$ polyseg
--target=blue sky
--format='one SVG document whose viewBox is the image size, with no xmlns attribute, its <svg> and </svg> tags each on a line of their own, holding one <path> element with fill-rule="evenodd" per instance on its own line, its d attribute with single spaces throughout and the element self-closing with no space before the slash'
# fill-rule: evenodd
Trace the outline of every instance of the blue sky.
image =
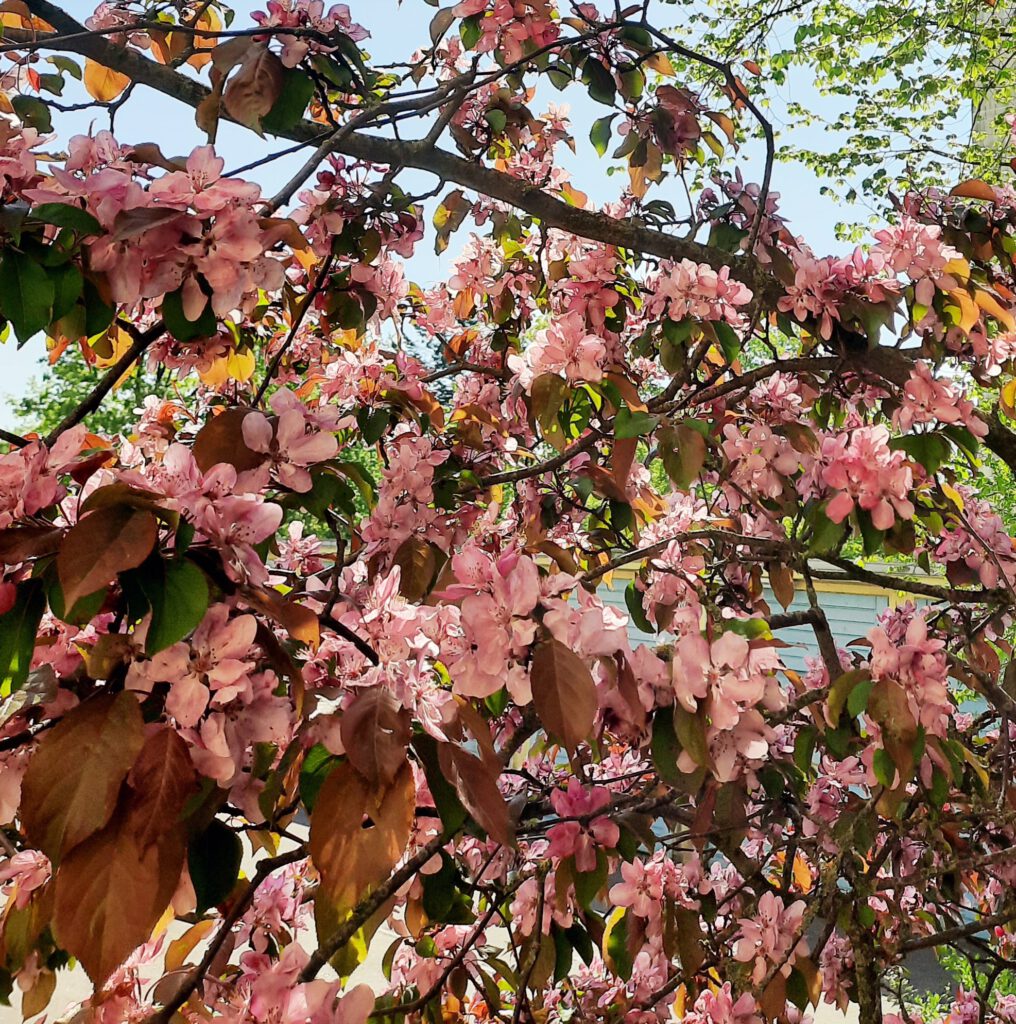
<svg viewBox="0 0 1016 1024">
<path fill-rule="evenodd" d="M 191 110 L 141 86 L 117 116 L 116 135 L 123 143 L 157 142 L 168 155 L 185 153 L 205 140 L 194 124 Z M 781 212 L 790 219 L 792 230 L 803 234 L 818 252 L 834 252 L 842 247 L 835 239 L 834 225 L 849 212 L 821 193 L 822 181 L 801 165 L 776 164 L 773 188 L 781 194 Z M 404 60 L 428 38 L 428 26 L 436 10 L 420 0 L 373 0 L 369 3 L 350 1 L 353 17 L 372 33 L 363 45 L 377 61 Z M 607 163 L 598 159 L 586 136 L 590 122 L 604 111 L 577 89 L 562 94 L 550 88 L 533 103 L 538 112 L 548 103 L 569 105 L 575 122 L 577 152 L 573 155 L 562 147 L 563 164 L 572 172 L 577 187 L 598 203 L 616 197 L 621 181 L 606 176 Z M 45 354 L 44 341 L 40 335 L 18 350 L 13 340 L 0 347 L 0 396 L 7 398 L 21 394 L 31 378 L 41 373 Z M 794 100 L 830 116 L 834 113 L 829 100 L 819 96 L 803 73 L 796 73 L 774 98 L 771 116 L 780 129 L 791 129 L 794 141 L 820 148 L 825 142 L 821 128 L 794 129 L 780 116 L 786 102 Z M 223 124 L 216 144 L 228 167 L 238 167 L 286 143 L 259 139 L 246 130 Z M 424 284 L 440 278 L 446 271 L 465 234 L 458 235 L 444 255 L 436 256 L 428 240 L 421 244 L 410 265 L 410 277 Z M 106 127 L 105 118 L 80 113 L 53 117 L 58 134 L 49 148 L 58 151 L 70 135 Z M 289 179 L 306 155 L 302 154 L 275 162 L 256 172 L 256 179 L 269 196 Z M 746 181 L 757 180 L 761 173 L 761 146 L 749 146 L 736 158 Z M 650 198 L 671 199 L 681 208 L 680 185 L 670 180 L 652 191 Z M 248 13 L 261 5 L 244 0 L 237 0 L 235 26 L 249 24 Z M 65 8 L 83 20 L 94 6 L 73 0 Z M 0 427 L 15 427 L 8 402 L 0 400 Z M 430 188 L 433 180 L 421 174 L 420 178 Z"/>
</svg>

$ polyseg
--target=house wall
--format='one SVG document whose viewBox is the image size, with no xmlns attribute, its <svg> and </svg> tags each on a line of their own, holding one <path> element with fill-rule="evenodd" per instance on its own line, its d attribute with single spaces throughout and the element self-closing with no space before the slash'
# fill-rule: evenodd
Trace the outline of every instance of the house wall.
<svg viewBox="0 0 1016 1024">
<path fill-rule="evenodd" d="M 839 646 L 847 647 L 852 641 L 863 638 L 875 624 L 878 615 L 905 597 L 902 593 L 848 580 L 820 581 L 815 582 L 821 605 L 826 614 L 832 633 Z M 779 639 L 791 645 L 779 651 L 786 666 L 798 672 L 806 671 L 805 659 L 819 655 L 814 633 L 809 625 L 782 628 L 778 633 Z M 597 592 L 603 601 L 626 614 L 625 591 L 634 574 L 618 570 Z M 628 633 L 632 644 L 658 643 L 657 635 L 642 631 L 629 620 Z M 802 611 L 808 609 L 808 600 L 800 584 L 788 612 Z M 783 609 L 767 587 L 763 596 L 777 614 Z"/>
</svg>

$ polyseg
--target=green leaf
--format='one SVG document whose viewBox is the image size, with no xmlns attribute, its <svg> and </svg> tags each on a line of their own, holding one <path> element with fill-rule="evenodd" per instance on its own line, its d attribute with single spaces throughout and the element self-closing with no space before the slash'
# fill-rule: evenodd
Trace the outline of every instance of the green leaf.
<svg viewBox="0 0 1016 1024">
<path fill-rule="evenodd" d="M 874 526 L 869 512 L 858 508 L 857 517 L 863 541 L 864 554 L 870 556 L 881 550 L 885 541 L 886 531 L 880 530 Z"/>
<path fill-rule="evenodd" d="M 85 332 L 87 337 L 92 338 L 106 330 L 112 322 L 115 314 L 115 308 L 105 302 L 92 282 L 85 278 L 83 291 L 85 311 Z"/>
<path fill-rule="evenodd" d="M 190 561 L 170 561 L 155 559 L 145 565 L 140 580 L 141 586 L 150 603 L 152 616 L 146 639 L 145 652 L 151 656 L 181 640 L 197 627 L 207 611 L 209 600 L 208 585 L 203 572 Z"/>
<path fill-rule="evenodd" d="M 813 726 L 805 726 L 798 735 L 795 742 L 793 758 L 796 766 L 803 774 L 807 775 L 811 773 L 813 759 L 817 741 L 817 729 Z"/>
<path fill-rule="evenodd" d="M 980 443 L 977 437 L 965 427 L 955 424 L 943 426 L 941 432 L 950 438 L 954 443 L 971 457 L 975 457 Z"/>
<path fill-rule="evenodd" d="M 700 707 L 698 714 L 694 714 L 688 711 L 680 704 L 675 704 L 673 711 L 674 730 L 682 750 L 687 752 L 696 764 L 702 767 L 710 767 L 711 757 L 707 740 L 704 713 Z"/>
<path fill-rule="evenodd" d="M 46 607 L 44 589 L 41 581 L 29 579 L 18 584 L 14 605 L 0 617 L 0 694 L 8 695 L 23 686 L 28 676 L 39 624 Z"/>
<path fill-rule="evenodd" d="M 676 764 L 681 749 L 675 729 L 673 711 L 669 708 L 661 708 L 654 714 L 650 750 L 652 762 L 662 780 L 669 785 L 676 786 L 681 785 L 682 775 Z"/>
<path fill-rule="evenodd" d="M 616 88 L 612 73 L 596 57 L 590 56 L 583 66 L 582 81 L 586 84 L 589 94 L 594 100 L 609 105 L 614 103 Z"/>
<path fill-rule="evenodd" d="M 307 751 L 302 764 L 299 779 L 299 788 L 301 800 L 308 812 L 312 812 L 319 792 L 326 778 L 339 761 L 338 757 L 331 754 L 322 744 L 316 744 Z"/>
<path fill-rule="evenodd" d="M 553 976 L 554 982 L 560 982 L 570 973 L 572 964 L 574 951 L 567 932 L 554 922 L 552 929 L 552 936 L 555 948 L 555 958 Z"/>
<path fill-rule="evenodd" d="M 892 439 L 889 444 L 890 448 L 903 451 L 924 467 L 929 474 L 934 474 L 948 458 L 950 454 L 950 443 L 939 433 L 925 433 L 906 436 Z"/>
<path fill-rule="evenodd" d="M 612 965 L 615 973 L 625 981 L 631 977 L 633 966 L 633 959 L 628 946 L 628 921 L 627 910 L 611 921 L 605 934 L 605 958 L 608 962 L 608 966 Z"/>
<path fill-rule="evenodd" d="M 787 998 L 799 1009 L 803 1011 L 808 1007 L 810 1000 L 807 983 L 804 977 L 799 970 L 793 967 L 786 983 L 786 990 Z"/>
<path fill-rule="evenodd" d="M 22 122 L 28 126 L 36 129 L 41 133 L 45 134 L 53 131 L 51 112 L 50 107 L 39 98 L 20 94 L 12 96 L 11 103 L 15 112 Z"/>
<path fill-rule="evenodd" d="M 199 914 L 221 903 L 229 896 L 237 882 L 241 866 L 243 851 L 240 837 L 220 820 L 214 820 L 204 831 L 191 840 L 188 850 L 188 867 L 196 898 L 196 909 Z"/>
<path fill-rule="evenodd" d="M 656 630 L 646 616 L 643 606 L 641 593 L 636 587 L 633 579 L 625 589 L 625 603 L 633 622 L 639 630 L 648 633 L 652 633 Z"/>
<path fill-rule="evenodd" d="M 662 322 L 662 331 L 666 340 L 676 345 L 683 345 L 690 337 L 693 325 L 691 320 L 685 319 L 678 321 L 667 319 Z"/>
<path fill-rule="evenodd" d="M 176 340 L 183 342 L 210 337 L 217 332 L 217 320 L 211 308 L 210 302 L 206 304 L 202 312 L 196 321 L 188 320 L 183 310 L 182 299 L 182 289 L 165 295 L 160 312 L 169 331 Z"/>
<path fill-rule="evenodd" d="M 628 439 L 645 435 L 655 428 L 659 421 L 660 417 L 644 412 L 632 411 L 623 406 L 618 412 L 615 421 L 615 438 L 620 439 Z"/>
<path fill-rule="evenodd" d="M 81 67 L 74 61 L 67 57 L 59 55 L 54 55 L 46 58 L 49 63 L 60 70 L 71 74 L 76 80 L 81 81 L 83 76 Z"/>
<path fill-rule="evenodd" d="M 504 131 L 507 121 L 507 114 L 502 110 L 495 108 L 485 112 L 484 118 L 490 127 L 494 135 L 499 135 Z"/>
<path fill-rule="evenodd" d="M 589 965 L 592 961 L 595 954 L 594 947 L 588 932 L 581 925 L 576 923 L 569 927 L 566 931 L 573 948 L 580 956 L 585 964 Z"/>
<path fill-rule="evenodd" d="M 825 554 L 839 547 L 846 535 L 847 529 L 846 521 L 837 524 L 832 521 L 825 512 L 825 504 L 812 511 L 809 517 L 812 522 L 812 534 L 809 550 L 809 554 Z"/>
<path fill-rule="evenodd" d="M 52 312 L 52 320 L 56 321 L 67 315 L 74 307 L 82 293 L 84 282 L 83 276 L 77 266 L 72 263 L 66 263 L 61 266 L 49 268 L 47 272 L 54 286 L 54 300 Z"/>
<path fill-rule="evenodd" d="M 471 50 L 479 40 L 482 34 L 480 26 L 481 15 L 474 15 L 461 21 L 459 29 L 460 35 L 463 45 L 466 50 Z"/>
<path fill-rule="evenodd" d="M 873 769 L 879 783 L 888 788 L 892 788 L 896 777 L 896 765 L 887 750 L 881 748 L 874 751 L 873 764 Z"/>
<path fill-rule="evenodd" d="M 617 117 L 617 113 L 598 118 L 593 124 L 590 131 L 590 140 L 598 155 L 602 157 L 606 152 L 610 142 L 613 120 Z"/>
<path fill-rule="evenodd" d="M 443 825 L 449 831 L 457 829 L 466 821 L 467 813 L 453 785 L 442 770 L 439 763 L 436 741 L 428 735 L 422 734 L 413 739 L 413 748 L 423 765 L 430 790 Z"/>
<path fill-rule="evenodd" d="M 105 601 L 108 588 L 104 587 L 94 593 L 82 596 L 70 609 L 66 608 L 62 588 L 55 570 L 44 575 L 47 597 L 52 614 L 61 621 L 77 625 L 84 625 L 96 615 Z"/>
<path fill-rule="evenodd" d="M 79 207 L 71 204 L 54 202 L 41 204 L 32 208 L 30 215 L 32 219 L 64 228 L 68 228 L 82 235 L 97 235 L 102 233 L 102 227 L 99 221 L 91 214 Z"/>
<path fill-rule="evenodd" d="M 359 410 L 357 414 L 357 420 L 364 442 L 369 445 L 375 444 L 385 432 L 390 420 L 390 410 L 384 406 L 372 410 L 365 407 Z"/>
<path fill-rule="evenodd" d="M 608 876 L 608 863 L 605 851 L 600 848 L 597 852 L 597 861 L 596 866 L 592 871 L 584 872 L 576 870 L 574 876 L 575 892 L 581 906 L 589 909 L 605 884 Z"/>
<path fill-rule="evenodd" d="M 834 726 L 838 724 L 843 708 L 856 687 L 867 682 L 870 692 L 871 682 L 870 675 L 866 669 L 853 669 L 841 674 L 830 686 L 827 701 L 827 711 L 828 719 Z"/>
<path fill-rule="evenodd" d="M 950 790 L 950 781 L 946 774 L 937 766 L 933 766 L 930 791 L 930 795 L 932 802 L 936 808 L 941 809 L 948 798 Z"/>
<path fill-rule="evenodd" d="M 718 339 L 727 362 L 732 363 L 741 352 L 741 340 L 731 326 L 724 321 L 716 321 L 711 323 Z"/>
<path fill-rule="evenodd" d="M 456 885 L 462 879 L 454 862 L 445 851 L 440 851 L 441 867 L 438 871 L 421 876 L 423 884 L 422 906 L 429 919 L 445 923 L 454 901 Z"/>
<path fill-rule="evenodd" d="M 0 312 L 11 322 L 20 346 L 51 323 L 55 294 L 55 286 L 44 268 L 24 253 L 8 248 L 0 262 Z"/>
<path fill-rule="evenodd" d="M 846 704 L 848 712 L 854 719 L 866 709 L 869 696 L 873 686 L 873 681 L 869 678 L 856 684 L 849 694 Z"/>
<path fill-rule="evenodd" d="M 314 94 L 314 83 L 308 75 L 296 69 L 288 69 L 285 73 L 280 93 L 274 104 L 262 120 L 261 125 L 264 131 L 273 134 L 284 134 L 300 122 Z"/>
</svg>

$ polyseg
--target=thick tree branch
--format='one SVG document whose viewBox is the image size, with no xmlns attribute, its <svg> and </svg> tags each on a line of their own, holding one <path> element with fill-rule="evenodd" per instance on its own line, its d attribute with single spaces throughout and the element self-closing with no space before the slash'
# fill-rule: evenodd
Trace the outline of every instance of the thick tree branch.
<svg viewBox="0 0 1016 1024">
<path fill-rule="evenodd" d="M 109 369 L 85 399 L 56 427 L 45 437 L 45 445 L 50 446 L 67 430 L 84 420 L 86 416 L 98 409 L 106 395 L 111 391 L 149 346 L 155 342 L 166 330 L 162 320 L 135 338 L 131 345 Z"/>
<path fill-rule="evenodd" d="M 755 260 L 631 222 L 571 206 L 541 188 L 504 173 L 483 166 L 432 145 L 428 140 L 402 141 L 356 131 L 343 138 L 336 137 L 332 151 L 370 163 L 393 165 L 424 171 L 514 207 L 540 219 L 543 224 L 591 240 L 670 260 L 689 259 L 718 269 L 728 267 L 732 276 L 770 299 L 782 293 L 781 285 Z M 133 80 L 195 108 L 209 95 L 208 87 L 182 73 L 148 59 L 130 48 L 120 47 L 99 36 L 89 35 L 82 25 L 48 0 L 27 0 L 30 11 L 53 26 L 59 34 L 47 41 L 50 49 L 78 53 L 125 74 Z M 322 125 L 304 121 L 280 135 L 301 143 L 322 139 Z M 36 41 L 40 34 L 11 29 L 5 35 L 12 40 Z"/>
</svg>

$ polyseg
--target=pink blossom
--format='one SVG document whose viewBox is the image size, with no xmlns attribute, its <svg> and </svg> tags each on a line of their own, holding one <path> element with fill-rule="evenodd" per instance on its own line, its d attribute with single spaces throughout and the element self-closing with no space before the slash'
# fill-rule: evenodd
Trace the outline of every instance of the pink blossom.
<svg viewBox="0 0 1016 1024">
<path fill-rule="evenodd" d="M 647 918 L 660 911 L 659 904 L 663 894 L 663 882 L 659 865 L 655 862 L 647 864 L 639 858 L 635 858 L 632 862 L 622 861 L 621 866 L 622 881 L 614 884 L 609 891 L 609 897 L 612 904 L 618 907 L 630 907 L 633 913 L 641 917 Z"/>
<path fill-rule="evenodd" d="M 210 702 L 220 707 L 239 697 L 252 696 L 249 675 L 254 666 L 251 649 L 258 624 L 253 615 L 241 615 L 230 618 L 230 609 L 224 603 L 211 607 L 190 642 L 179 642 L 154 655 L 150 661 L 133 663 L 127 682 L 131 688 L 146 691 L 159 682 L 170 683 L 170 692 L 166 702 L 167 711 L 183 726 L 196 726 Z"/>
<path fill-rule="evenodd" d="M 268 455 L 272 462 L 280 482 L 294 491 L 303 492 L 311 490 L 313 482 L 307 467 L 326 461 L 336 454 L 338 446 L 335 436 L 309 427 L 307 410 L 299 403 L 294 407 L 278 396 L 290 394 L 281 390 L 273 396 L 271 405 L 279 413 L 274 428 L 266 416 L 258 412 L 252 412 L 244 418 L 242 426 L 244 441 L 251 450 Z"/>
<path fill-rule="evenodd" d="M 738 310 L 751 302 L 752 291 L 738 281 L 731 279 L 729 267 L 723 267 L 719 270 L 685 259 L 675 264 L 665 264 L 658 275 L 651 279 L 648 286 L 649 294 L 647 311 L 650 317 L 658 319 L 664 317 L 677 322 L 690 318 L 705 321 L 724 321 L 735 327 L 742 325 L 743 319 Z"/>
<path fill-rule="evenodd" d="M 758 1014 L 755 1002 L 750 993 L 743 993 L 735 1000 L 730 983 L 726 982 L 716 990 L 708 989 L 703 991 L 696 1001 L 692 1010 L 683 1017 L 686 1024 L 761 1024 L 762 1019 Z"/>
<path fill-rule="evenodd" d="M 268 0 L 266 12 L 254 11 L 251 16 L 255 22 L 265 28 L 297 28 L 312 29 L 325 38 L 338 31 L 355 41 L 366 39 L 369 33 L 359 25 L 352 22 L 349 7 L 344 4 L 335 4 L 325 11 L 324 0 Z M 328 53 L 334 49 L 317 38 L 281 32 L 270 36 L 282 43 L 281 60 L 286 67 L 294 67 L 310 53 Z"/>
<path fill-rule="evenodd" d="M 743 918 L 739 920 L 740 935 L 734 947 L 734 958 L 743 963 L 753 963 L 752 979 L 757 985 L 763 980 L 770 966 L 779 966 L 781 975 L 789 975 L 795 956 L 806 954 L 807 948 L 801 934 L 806 904 L 799 899 L 785 908 L 782 898 L 771 892 L 766 892 L 760 898 L 753 918 Z"/>
<path fill-rule="evenodd" d="M 826 513 L 833 522 L 842 522 L 857 505 L 871 514 L 872 522 L 877 529 L 888 530 L 897 518 L 908 520 L 914 516 L 914 506 L 908 494 L 913 484 L 913 471 L 904 453 L 889 449 L 889 430 L 883 425 L 859 427 L 822 439 L 820 461 L 822 482 L 838 491 L 829 502 Z"/>
<path fill-rule="evenodd" d="M 49 859 L 38 850 L 24 850 L 0 863 L 0 882 L 6 895 L 13 895 L 15 908 L 24 909 L 31 899 L 31 894 L 45 884 L 51 876 L 51 865 Z"/>
<path fill-rule="evenodd" d="M 592 819 L 587 821 L 567 821 L 552 826 L 547 833 L 549 844 L 548 855 L 560 858 L 574 855 L 577 871 L 588 872 L 595 870 L 597 861 L 597 847 L 614 848 L 621 834 L 617 824 L 604 815 L 593 817 L 596 811 L 609 807 L 610 793 L 604 786 L 585 788 L 577 778 L 571 778 L 566 791 L 554 790 L 551 795 L 551 803 L 556 813 L 562 817 Z"/>
<path fill-rule="evenodd" d="M 526 351 L 524 359 L 512 356 L 509 363 L 518 373 L 526 389 L 530 391 L 533 380 L 544 374 L 562 375 L 571 382 L 595 382 L 602 379 L 606 347 L 602 339 L 586 331 L 583 319 L 580 314 L 573 312 L 557 318 L 546 331 L 541 331 Z"/>
<path fill-rule="evenodd" d="M 903 431 L 908 431 L 916 424 L 932 423 L 963 424 L 977 437 L 984 437 L 988 431 L 988 425 L 975 411 L 973 403 L 962 396 L 952 382 L 934 379 L 928 363 L 918 359 L 911 377 L 904 386 L 902 404 L 893 417 L 894 426 Z"/>
</svg>

